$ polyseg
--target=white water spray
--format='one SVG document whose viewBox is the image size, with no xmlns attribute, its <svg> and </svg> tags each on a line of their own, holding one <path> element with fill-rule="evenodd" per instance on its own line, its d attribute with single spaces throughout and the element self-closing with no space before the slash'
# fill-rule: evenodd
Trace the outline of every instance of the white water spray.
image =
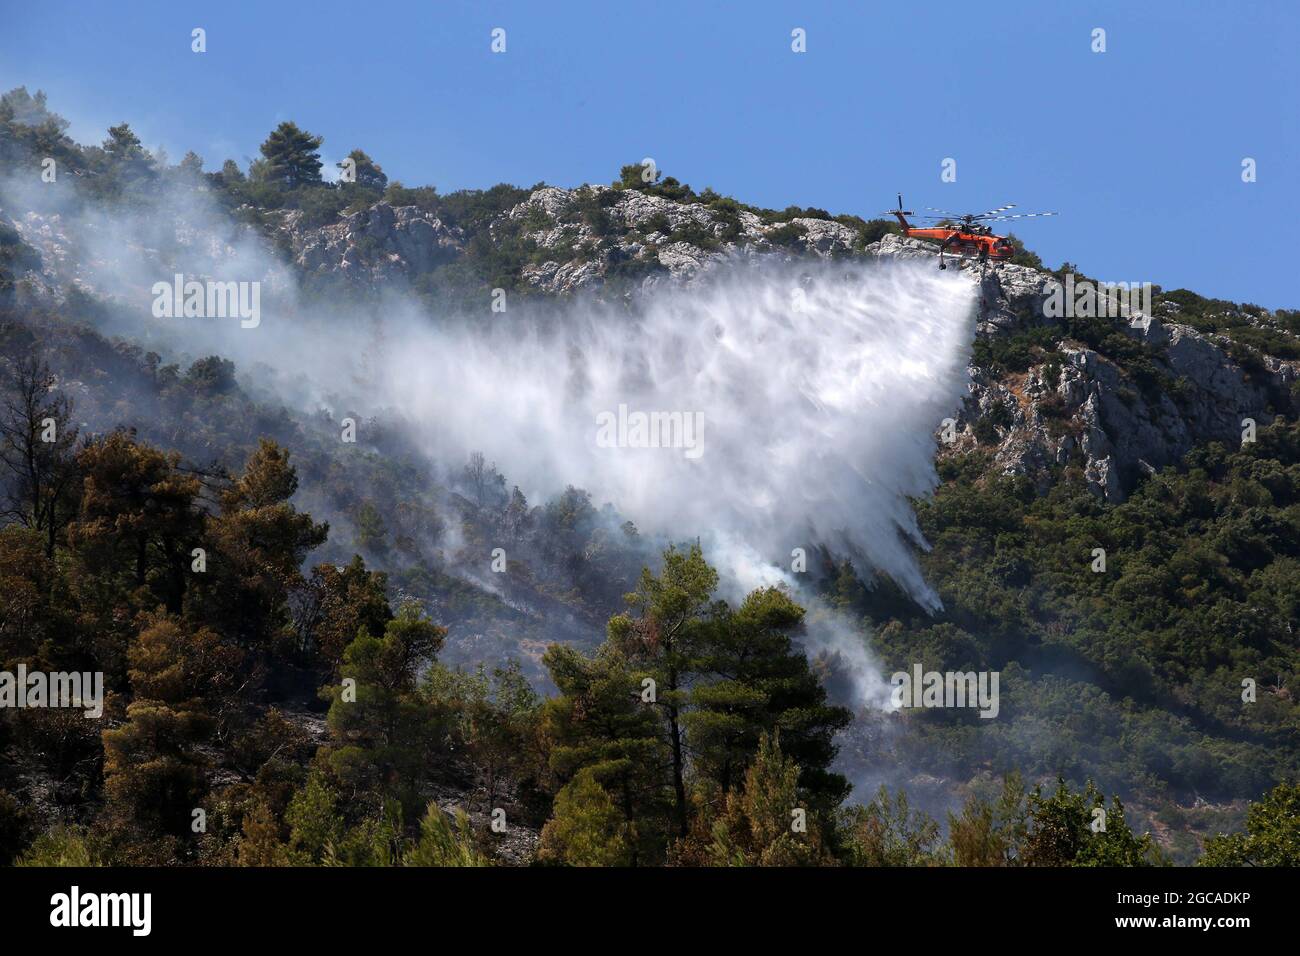
<svg viewBox="0 0 1300 956">
<path fill-rule="evenodd" d="M 925 607 L 936 608 L 939 600 L 920 575 L 912 548 L 922 544 L 909 499 L 934 490 L 934 429 L 960 405 L 973 333 L 975 290 L 969 281 L 917 263 L 884 262 L 836 265 L 744 267 L 704 286 L 676 289 L 650 297 L 636 320 L 575 306 L 561 323 L 544 324 L 500 316 L 489 325 L 432 332 L 426 342 L 406 338 L 379 363 L 388 370 L 386 404 L 410 411 L 439 457 L 478 449 L 529 492 L 549 495 L 572 483 L 611 503 L 645 530 L 678 539 L 699 536 L 727 580 L 740 589 L 791 579 L 791 553 L 824 545 L 853 558 L 863 576 L 885 572 Z M 697 447 L 603 447 L 597 422 L 639 413 L 700 421 Z"/>
</svg>

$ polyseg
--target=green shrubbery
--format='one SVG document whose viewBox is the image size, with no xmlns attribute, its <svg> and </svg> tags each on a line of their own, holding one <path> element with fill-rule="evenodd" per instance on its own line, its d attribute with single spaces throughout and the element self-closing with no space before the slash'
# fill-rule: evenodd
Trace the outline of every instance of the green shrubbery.
<svg viewBox="0 0 1300 956">
<path fill-rule="evenodd" d="M 859 605 L 877 619 L 877 645 L 891 664 L 924 659 L 943 665 L 1003 670 L 1003 710 L 996 729 L 972 727 L 942 715 L 925 715 L 915 757 L 979 750 L 996 765 L 1016 766 L 1031 774 L 1062 772 L 1149 797 L 1203 795 L 1226 799 L 1245 796 L 1300 773 L 1300 711 L 1287 687 L 1298 671 L 1293 631 L 1300 614 L 1300 425 L 1281 423 L 1261 429 L 1258 441 L 1233 451 L 1213 444 L 1189 453 L 1182 470 L 1170 468 L 1141 485 L 1123 505 L 1104 504 L 1087 492 L 1080 475 L 1068 470 L 1046 496 L 1038 496 L 1022 478 L 983 478 L 981 466 L 946 461 L 943 486 L 933 500 L 917 505 L 921 526 L 934 549 L 922 559 L 927 578 L 938 590 L 946 607 L 935 620 L 891 609 L 892 620 L 873 611 L 874 592 Z M 1242 680 L 1257 681 L 1258 701 L 1242 703 Z M 1093 548 L 1106 549 L 1107 571 L 1092 573 Z"/>
</svg>

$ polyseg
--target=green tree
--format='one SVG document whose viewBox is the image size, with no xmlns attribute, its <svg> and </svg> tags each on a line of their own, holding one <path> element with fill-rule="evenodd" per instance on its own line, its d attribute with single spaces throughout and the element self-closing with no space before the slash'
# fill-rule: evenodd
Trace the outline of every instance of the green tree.
<svg viewBox="0 0 1300 956">
<path fill-rule="evenodd" d="M 1300 784 L 1281 783 L 1259 800 L 1251 803 L 1247 811 L 1246 832 L 1213 836 L 1206 840 L 1204 853 L 1197 864 L 1203 866 L 1300 866 Z"/>
<path fill-rule="evenodd" d="M 933 866 L 946 862 L 938 823 L 927 814 L 910 806 L 905 792 L 901 789 L 892 797 L 884 784 L 870 804 L 849 807 L 843 811 L 841 825 L 845 832 L 849 859 L 855 866 L 884 867 Z"/>
<path fill-rule="evenodd" d="M 1107 810 L 1105 798 L 1089 780 L 1081 794 L 1074 792 L 1059 778 L 1057 788 L 1050 796 L 1044 796 L 1041 787 L 1037 787 L 1028 797 L 1029 822 L 1024 857 L 1026 864 L 1032 866 L 1150 866 L 1157 855 L 1150 834 L 1139 837 L 1133 834 L 1125 818 L 1122 804 L 1116 796 Z"/>
<path fill-rule="evenodd" d="M 237 861 L 239 866 L 261 867 L 284 866 L 289 862 L 287 850 L 281 839 L 280 826 L 271 808 L 262 800 L 257 800 L 243 818 L 242 831 L 237 850 Z"/>
<path fill-rule="evenodd" d="M 1026 795 L 1023 783 L 1017 772 L 1004 778 L 1001 792 L 995 800 L 987 800 L 973 794 L 966 800 L 959 814 L 949 814 L 949 840 L 955 865 L 965 867 L 988 867 L 1021 865 L 1020 854 L 1027 836 L 1027 818 Z"/>
<path fill-rule="evenodd" d="M 405 843 L 403 832 L 403 814 L 402 804 L 396 800 L 384 799 L 371 814 L 347 830 L 341 841 L 327 854 L 326 865 L 357 867 L 389 867 L 401 864 Z"/>
<path fill-rule="evenodd" d="M 745 773 L 743 789 L 733 790 L 727 797 L 725 811 L 713 825 L 709 857 L 715 865 L 744 866 L 792 866 L 829 865 L 834 862 L 826 848 L 816 811 L 809 806 L 799 787 L 800 768 L 781 750 L 779 734 L 764 734 L 760 738 L 757 753 Z"/>
<path fill-rule="evenodd" d="M 44 650 L 72 651 L 76 649 L 76 628 L 54 587 L 59 576 L 54 561 L 45 555 L 42 536 L 36 532 L 18 525 L 0 526 L 0 593 L 5 594 L 0 606 L 0 668 L 13 661 L 36 657 Z"/>
<path fill-rule="evenodd" d="M 664 711 L 672 762 L 675 816 L 679 837 L 686 837 L 689 828 L 686 788 L 686 757 L 682 714 L 687 700 L 687 684 L 691 679 L 718 578 L 716 571 L 705 562 L 700 545 L 694 544 L 685 553 L 670 546 L 663 554 L 664 567 L 658 577 L 643 569 L 638 588 L 625 599 L 638 616 L 618 615 L 608 622 L 608 639 L 634 662 L 647 667 L 656 686 L 653 704 Z"/>
<path fill-rule="evenodd" d="M 289 829 L 288 850 L 290 859 L 296 864 L 318 865 L 324 862 L 341 838 L 344 830 L 344 821 L 337 808 L 338 794 L 321 773 L 317 771 L 310 774 L 305 785 L 295 793 L 286 810 L 284 820 Z"/>
<path fill-rule="evenodd" d="M 355 170 L 354 186 L 357 188 L 382 194 L 388 184 L 388 178 L 379 165 L 361 149 L 353 149 L 349 154 L 348 158 L 352 160 Z M 345 169 L 344 163 L 340 162 L 337 166 L 341 169 Z"/>
<path fill-rule="evenodd" d="M 103 732 L 105 788 L 111 816 L 118 822 L 178 836 L 189 835 L 192 809 L 198 807 L 207 787 L 205 771 L 207 762 L 198 745 L 209 738 L 215 724 L 211 711 L 214 703 L 229 699 L 240 657 L 238 650 L 227 645 L 210 629 L 191 630 L 178 618 L 161 611 L 144 617 L 144 626 L 129 651 L 129 675 L 134 696 L 126 711 L 126 721 Z"/>
<path fill-rule="evenodd" d="M 223 162 L 220 174 L 222 183 L 227 187 L 231 187 L 245 182 L 247 178 L 235 160 L 231 159 L 227 159 Z"/>
<path fill-rule="evenodd" d="M 276 128 L 261 145 L 260 150 L 265 160 L 264 174 L 267 181 L 280 184 L 290 188 L 321 181 L 319 149 L 323 143 L 323 138 L 301 130 L 294 122 L 284 121 Z"/>
<path fill-rule="evenodd" d="M 545 762 L 538 739 L 541 708 L 541 700 L 528 681 L 517 661 L 511 661 L 507 666 L 494 668 L 489 672 L 484 665 L 469 673 L 434 664 L 425 678 L 423 690 L 439 710 L 450 715 L 454 737 L 454 749 L 468 759 L 475 772 L 475 782 L 481 789 L 485 809 L 496 808 L 502 796 L 532 797 Z"/>
<path fill-rule="evenodd" d="M 305 661 L 313 662 L 327 674 L 334 674 L 348 644 L 362 631 L 373 637 L 381 637 L 387 624 L 393 617 L 387 598 L 388 577 L 384 572 L 368 570 L 358 554 L 345 566 L 322 564 L 313 569 L 310 580 L 295 592 L 292 599 L 294 628 L 298 636 L 298 656 Z"/>
<path fill-rule="evenodd" d="M 195 477 L 179 471 L 179 454 L 168 455 L 136 440 L 132 434 L 121 430 L 87 443 L 77 455 L 77 464 L 84 481 L 79 516 L 69 529 L 69 537 L 85 569 L 102 581 L 121 580 L 122 597 L 136 605 L 136 599 L 127 595 L 130 589 L 149 588 L 149 602 L 162 601 L 172 613 L 179 612 L 188 586 L 191 549 L 201 538 L 204 517 L 195 505 L 201 486 Z"/>
<path fill-rule="evenodd" d="M 844 777 L 828 769 L 836 756 L 835 734 L 852 720 L 845 708 L 828 704 L 825 689 L 810 668 L 805 654 L 792 643 L 804 618 L 804 610 L 779 588 L 763 588 L 750 593 L 735 612 L 725 606 L 716 610 L 697 645 L 693 666 L 697 675 L 685 720 L 697 773 L 715 781 L 724 795 L 738 783 L 757 749 L 761 734 L 780 732 L 782 749 L 801 769 L 800 785 L 818 811 L 829 814 L 847 795 L 851 787 Z"/>
<path fill-rule="evenodd" d="M 214 622 L 244 645 L 266 654 L 283 649 L 287 654 L 295 639 L 289 598 L 304 583 L 300 569 L 308 553 L 327 539 L 328 525 L 315 523 L 309 514 L 298 512 L 290 501 L 299 484 L 287 450 L 264 438 L 249 457 L 242 474 L 220 495 L 220 513 L 207 519 L 207 537 L 218 554 L 209 556 L 207 573 L 195 577 L 202 590 L 197 596 L 195 612 Z"/>
<path fill-rule="evenodd" d="M 203 172 L 203 161 L 202 157 L 192 151 L 187 151 L 178 165 L 178 169 L 196 182 Z"/>
<path fill-rule="evenodd" d="M 378 555 L 382 558 L 389 553 L 388 529 L 385 525 L 382 514 L 372 501 L 364 501 L 354 516 L 354 523 L 356 528 L 355 545 L 358 549 Z"/>
<path fill-rule="evenodd" d="M 84 828 L 60 825 L 38 836 L 27 850 L 14 864 L 20 867 L 74 867 L 78 868 L 105 865 L 102 849 Z"/>
<path fill-rule="evenodd" d="M 553 815 L 543 828 L 538 855 L 541 861 L 586 867 L 628 866 L 636 863 L 628 838 L 625 822 L 609 792 L 599 783 L 592 769 L 584 768 L 557 793 Z"/>
<path fill-rule="evenodd" d="M 551 645 L 542 659 L 560 695 L 547 701 L 543 709 L 544 730 L 550 745 L 550 768 L 565 786 L 585 769 L 610 795 L 619 812 L 630 866 L 660 863 L 666 854 L 668 822 L 672 796 L 671 759 L 664 740 L 661 722 L 654 708 L 642 702 L 642 681 L 618 650 L 606 642 L 592 658 L 564 645 Z"/>
<path fill-rule="evenodd" d="M 343 680 L 356 682 L 327 687 L 322 695 L 331 701 L 327 721 L 332 737 L 324 757 L 335 776 L 355 794 L 398 797 L 408 805 L 415 805 L 416 786 L 426 773 L 436 734 L 436 710 L 416 692 L 416 679 L 421 670 L 432 662 L 442 645 L 447 630 L 433 624 L 420 613 L 418 606 L 408 602 L 386 626 L 382 639 L 362 631 L 346 649 L 340 671 Z"/>
<path fill-rule="evenodd" d="M 484 867 L 492 865 L 490 860 L 475 847 L 468 816 L 462 811 L 457 811 L 454 827 L 451 820 L 434 802 L 430 802 L 421 823 L 419 838 L 402 856 L 403 866 L 432 867 Z"/>
<path fill-rule="evenodd" d="M 139 186 L 156 176 L 155 161 L 126 122 L 108 129 L 108 138 L 101 144 L 105 160 L 106 170 L 120 188 L 128 189 Z"/>
</svg>

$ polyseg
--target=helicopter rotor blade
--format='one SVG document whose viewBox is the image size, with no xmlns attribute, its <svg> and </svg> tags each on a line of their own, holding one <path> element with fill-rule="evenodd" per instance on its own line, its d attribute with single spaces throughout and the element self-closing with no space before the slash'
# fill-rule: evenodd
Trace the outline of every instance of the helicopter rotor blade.
<svg viewBox="0 0 1300 956">
<path fill-rule="evenodd" d="M 1024 218 L 1035 218 L 1060 215 L 1059 212 L 1020 213 L 1009 215 L 1003 215 L 1008 210 L 1016 208 L 1016 203 L 1009 203 L 986 212 L 974 214 L 960 214 L 932 207 L 924 207 L 927 211 L 938 215 L 924 215 L 917 218 L 929 220 L 949 221 L 955 223 L 971 225 L 978 223 L 988 223 L 1005 221 Z"/>
<path fill-rule="evenodd" d="M 1024 213 L 1007 216 L 999 216 L 985 221 L 1005 221 L 1023 218 L 1033 218 L 1053 216 L 1059 215 L 1059 212 L 1039 212 L 1035 213 Z"/>
<path fill-rule="evenodd" d="M 982 213 L 977 214 L 975 218 L 986 218 L 992 216 L 998 215 L 1008 210 L 1016 207 L 1016 203 L 1010 203 Z"/>
</svg>

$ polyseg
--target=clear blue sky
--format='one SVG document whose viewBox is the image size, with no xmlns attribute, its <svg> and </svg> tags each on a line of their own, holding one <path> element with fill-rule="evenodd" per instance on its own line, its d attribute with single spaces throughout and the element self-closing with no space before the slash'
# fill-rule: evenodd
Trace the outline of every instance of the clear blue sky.
<svg viewBox="0 0 1300 956">
<path fill-rule="evenodd" d="M 976 211 L 1014 200 L 1023 210 L 1054 209 L 1064 215 L 1015 230 L 1053 267 L 1066 258 L 1100 279 L 1152 282 L 1272 307 L 1300 307 L 1295 238 L 1300 204 L 1300 3 L 1277 2 L 947 2 L 669 2 L 363 2 L 77 3 L 7 2 L 0 16 L 0 84 L 45 89 L 80 141 L 100 141 L 108 124 L 128 120 L 149 146 L 164 144 L 173 161 L 192 148 L 214 169 L 226 157 L 249 158 L 274 124 L 288 118 L 325 137 L 324 156 L 334 162 L 354 146 L 367 150 L 394 180 L 452 188 L 610 181 L 621 164 L 651 156 L 668 175 L 763 206 L 805 205 L 869 216 L 887 208 L 901 189 L 908 204 Z M 207 29 L 208 53 L 190 52 L 190 30 Z M 507 30 L 507 54 L 490 53 L 490 30 Z M 1241 182 L 1242 157 L 1258 161 L 1258 182 Z M 940 182 L 940 162 L 957 159 L 957 183 Z M 807 54 L 790 52 L 794 27 L 807 30 Z M 1089 49 L 1094 27 L 1107 30 L 1107 53 Z"/>
</svg>

